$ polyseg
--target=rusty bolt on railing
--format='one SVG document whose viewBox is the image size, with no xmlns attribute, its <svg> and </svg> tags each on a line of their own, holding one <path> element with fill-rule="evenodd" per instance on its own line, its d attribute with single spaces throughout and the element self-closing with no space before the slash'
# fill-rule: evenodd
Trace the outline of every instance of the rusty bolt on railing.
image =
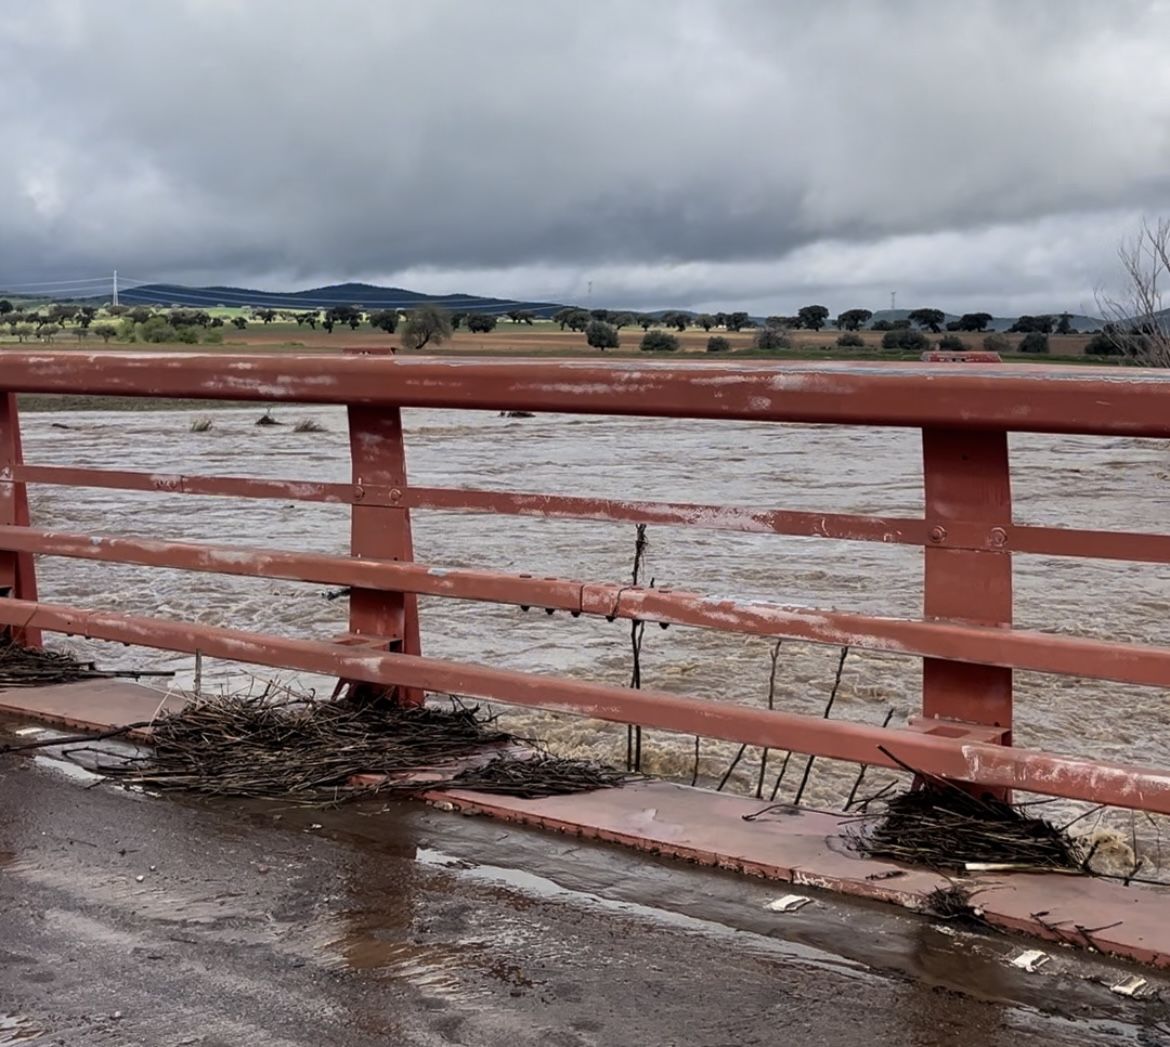
<svg viewBox="0 0 1170 1047">
<path fill-rule="evenodd" d="M 934 526 L 929 533 L 929 538 L 931 542 L 938 544 L 943 543 L 947 537 L 946 529 L 940 526 Z"/>
</svg>

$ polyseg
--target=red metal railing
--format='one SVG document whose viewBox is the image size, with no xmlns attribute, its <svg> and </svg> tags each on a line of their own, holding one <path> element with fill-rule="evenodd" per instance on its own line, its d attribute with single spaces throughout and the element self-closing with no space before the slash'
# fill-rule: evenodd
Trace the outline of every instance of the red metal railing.
<svg viewBox="0 0 1170 1047">
<path fill-rule="evenodd" d="M 906 765 L 992 790 L 1019 789 L 1170 814 L 1170 773 L 1012 748 L 1012 671 L 1022 669 L 1164 687 L 1170 684 L 1170 649 L 1012 629 L 1012 553 L 1021 552 L 1170 564 L 1170 535 L 1015 525 L 1011 514 L 1009 431 L 1170 437 L 1170 376 L 1146 371 L 895 365 L 646 364 L 293 356 L 4 353 L 0 375 L 0 574 L 0 622 L 35 642 L 47 630 L 329 675 L 399 690 L 408 701 L 438 690 L 882 766 Z M 910 427 L 922 430 L 925 489 L 923 517 L 869 516 L 410 486 L 400 411 L 409 406 Z M 420 594 L 521 605 L 896 652 L 923 659 L 923 713 L 903 729 L 876 728 L 650 690 L 638 691 L 421 656 L 416 599 Z M 413 562 L 410 511 L 432 509 L 662 524 L 915 545 L 924 548 L 924 615 L 902 619 L 709 598 L 699 594 L 608 583 L 433 567 Z M 345 405 L 349 413 L 352 477 L 350 484 L 159 474 L 24 464 L 14 397 L 18 392 L 256 400 Z M 339 638 L 302 640 L 37 602 L 34 554 L 351 586 L 349 633 Z M 51 484 L 350 504 L 351 555 L 330 556 L 292 551 L 61 533 L 29 526 L 26 485 Z"/>
</svg>

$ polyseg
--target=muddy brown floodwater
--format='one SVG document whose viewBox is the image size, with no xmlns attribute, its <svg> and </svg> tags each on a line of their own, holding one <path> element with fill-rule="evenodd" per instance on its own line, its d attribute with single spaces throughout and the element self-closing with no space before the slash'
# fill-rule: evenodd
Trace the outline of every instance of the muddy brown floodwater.
<svg viewBox="0 0 1170 1047">
<path fill-rule="evenodd" d="M 513 421 L 488 413 L 420 410 L 406 412 L 409 470 L 413 483 L 845 512 L 920 514 L 922 505 L 921 455 L 917 431 L 547 415 Z M 209 432 L 189 432 L 195 413 L 142 411 L 23 415 L 28 462 L 338 481 L 350 477 L 346 422 L 341 408 L 277 408 L 282 426 L 256 427 L 257 409 L 215 411 Z M 912 617 L 921 613 L 921 551 L 910 547 L 651 526 L 646 573 L 659 584 L 713 594 Z M 327 602 L 320 587 L 61 560 L 41 560 L 41 598 L 289 635 L 327 637 L 344 628 L 345 601 Z M 1012 436 L 1015 518 L 1020 522 L 1145 531 L 1165 531 L 1170 445 L 1149 439 Z M 34 522 L 60 529 L 342 553 L 349 539 L 346 507 L 45 487 L 32 494 Z M 630 679 L 629 624 L 426 598 L 422 607 L 423 644 L 427 654 L 618 684 Z M 632 525 L 423 512 L 414 516 L 416 557 L 429 563 L 606 580 L 628 578 L 635 536 Z M 1016 556 L 1017 625 L 1103 638 L 1168 643 L 1170 566 Z M 1019 673 L 1015 690 L 1018 745 L 1164 767 L 1168 762 L 1166 694 L 1158 690 Z M 641 672 L 646 685 L 732 702 L 761 705 L 767 695 L 769 642 L 690 629 L 646 630 Z M 917 708 L 921 669 L 914 659 L 857 651 L 850 652 L 834 716 L 878 724 L 892 708 L 896 725 Z M 625 729 L 571 717 L 517 710 L 507 713 L 509 727 L 539 736 L 558 752 L 625 760 Z M 780 653 L 776 707 L 819 715 L 830 691 L 838 650 L 787 642 Z M 644 768 L 689 779 L 693 768 L 693 740 L 646 731 Z M 69 641 L 109 665 L 169 666 L 189 682 L 194 665 L 189 658 Z M 855 769 L 817 761 L 805 802 L 840 807 Z M 1160 824 L 1114 813 L 1108 823 L 1140 840 L 1152 863 L 1160 854 Z M 702 743 L 699 774 L 707 781 L 721 776 L 736 748 L 726 743 Z M 729 787 L 754 788 L 760 755 L 751 750 L 737 768 Z M 219 686 L 247 686 L 237 666 L 207 665 L 205 676 Z M 323 424 L 325 433 L 294 433 L 292 424 L 305 417 Z M 1099 815 L 1080 824 L 1093 831 Z"/>
</svg>

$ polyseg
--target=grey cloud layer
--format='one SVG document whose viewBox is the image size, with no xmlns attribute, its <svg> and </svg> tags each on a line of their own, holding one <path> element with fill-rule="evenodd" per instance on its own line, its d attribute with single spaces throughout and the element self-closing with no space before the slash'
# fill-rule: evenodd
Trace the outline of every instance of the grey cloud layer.
<svg viewBox="0 0 1170 1047">
<path fill-rule="evenodd" d="M 685 279 L 670 286 L 694 301 L 774 264 L 777 282 L 861 292 L 856 267 L 881 259 L 871 285 L 931 283 L 916 261 L 956 232 L 1000 244 L 953 273 L 956 296 L 1014 265 L 1027 286 L 1005 287 L 999 295 L 1082 293 L 1091 268 L 1082 257 L 1051 257 L 1034 280 L 1017 258 L 1037 228 L 1107 251 L 1133 213 L 1170 208 L 1170 69 L 1161 57 L 1170 35 L 1170 8 L 1155 2 L 770 2 L 502 0 L 369 0 L 194 0 L 160 3 L 57 1 L 8 6 L 0 48 L 0 116 L 11 144 L 0 167 L 0 282 L 88 274 L 111 266 L 144 277 L 299 280 L 411 274 L 432 286 L 479 273 L 492 291 L 530 293 L 509 280 L 542 273 L 550 291 L 580 284 L 584 271 L 632 302 L 679 266 Z M 816 261 L 819 284 L 793 264 Z"/>
</svg>

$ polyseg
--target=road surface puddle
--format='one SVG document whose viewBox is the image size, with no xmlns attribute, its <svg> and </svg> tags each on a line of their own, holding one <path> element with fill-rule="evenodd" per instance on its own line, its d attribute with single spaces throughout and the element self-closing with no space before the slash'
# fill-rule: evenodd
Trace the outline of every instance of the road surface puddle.
<svg viewBox="0 0 1170 1047">
<path fill-rule="evenodd" d="M 430 942 L 416 940 L 411 929 L 391 912 L 379 910 L 365 910 L 342 913 L 323 922 L 318 931 L 330 937 L 320 945 L 325 959 L 319 963 L 326 968 L 381 974 L 408 982 L 416 987 L 435 994 L 467 996 L 465 981 L 461 976 L 483 950 L 482 944 L 474 941 Z"/>
</svg>

